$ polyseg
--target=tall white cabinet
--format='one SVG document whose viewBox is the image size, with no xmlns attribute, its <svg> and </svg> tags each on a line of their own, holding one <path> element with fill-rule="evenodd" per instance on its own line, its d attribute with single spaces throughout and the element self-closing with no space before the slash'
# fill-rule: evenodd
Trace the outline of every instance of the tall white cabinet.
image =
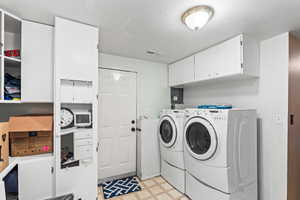
<svg viewBox="0 0 300 200">
<path fill-rule="evenodd" d="M 259 46 L 257 42 L 248 36 L 242 35 L 238 35 L 238 36 L 202 51 L 190 57 L 169 65 L 169 86 L 173 87 L 200 82 L 214 80 L 237 79 L 257 77 L 259 73 Z"/>
<path fill-rule="evenodd" d="M 97 180 L 97 147 L 98 143 L 97 134 L 97 112 L 98 102 L 97 98 L 98 84 L 98 28 L 88 25 L 57 17 L 55 18 L 54 43 L 55 48 L 54 51 L 54 122 L 55 170 L 55 195 L 58 196 L 70 193 L 74 194 L 74 199 L 89 200 L 96 199 L 98 193 Z M 92 117 L 92 127 L 86 128 L 77 128 L 75 127 L 63 129 L 61 126 L 61 108 L 65 107 L 71 110 L 84 110 L 91 109 Z M 64 161 L 63 154 L 66 146 L 72 152 L 73 158 L 70 163 Z"/>
</svg>

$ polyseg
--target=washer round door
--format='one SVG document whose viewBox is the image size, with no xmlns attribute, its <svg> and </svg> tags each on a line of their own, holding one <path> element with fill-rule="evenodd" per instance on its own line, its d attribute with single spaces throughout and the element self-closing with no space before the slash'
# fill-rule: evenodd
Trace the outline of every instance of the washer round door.
<svg viewBox="0 0 300 200">
<path fill-rule="evenodd" d="M 159 129 L 159 137 L 162 144 L 166 147 L 171 147 L 175 144 L 177 136 L 177 131 L 176 126 L 174 121 L 171 117 L 167 116 L 165 116 L 160 120 Z"/>
<path fill-rule="evenodd" d="M 203 160 L 204 161 L 209 159 L 215 154 L 217 147 L 217 138 L 216 133 L 213 127 L 210 122 L 205 119 L 201 117 L 194 117 L 187 121 L 186 126 L 185 124 L 184 137 L 185 145 L 189 153 L 195 158 L 199 160 Z"/>
</svg>

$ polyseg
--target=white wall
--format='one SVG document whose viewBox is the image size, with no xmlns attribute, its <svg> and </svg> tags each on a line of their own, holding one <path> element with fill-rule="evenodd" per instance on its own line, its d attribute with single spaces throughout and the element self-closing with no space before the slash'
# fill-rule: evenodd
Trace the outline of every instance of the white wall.
<svg viewBox="0 0 300 200">
<path fill-rule="evenodd" d="M 256 108 L 259 116 L 259 137 L 260 141 L 259 150 L 259 186 L 260 200 L 285 200 L 287 195 L 287 149 L 288 89 L 288 33 L 283 34 L 267 40 L 261 43 L 261 55 L 260 78 L 256 79 L 239 81 L 229 81 L 221 83 L 197 86 L 190 86 L 185 88 L 184 95 L 185 107 L 195 106 L 199 104 L 226 103 L 232 104 L 237 107 L 250 108 Z"/>
<path fill-rule="evenodd" d="M 99 58 L 99 63 L 100 67 L 107 68 L 134 71 L 138 73 L 137 79 L 138 81 L 138 90 L 137 94 L 138 102 L 138 117 L 145 115 L 151 117 L 158 116 L 159 112 L 164 108 L 170 107 L 170 90 L 168 87 L 168 82 L 167 65 L 158 63 L 151 62 L 135 59 L 129 58 L 106 54 L 100 53 Z"/>
</svg>

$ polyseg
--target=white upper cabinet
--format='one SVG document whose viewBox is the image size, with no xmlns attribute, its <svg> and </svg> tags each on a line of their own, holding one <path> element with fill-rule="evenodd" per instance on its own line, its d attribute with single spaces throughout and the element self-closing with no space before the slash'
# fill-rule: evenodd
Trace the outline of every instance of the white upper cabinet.
<svg viewBox="0 0 300 200">
<path fill-rule="evenodd" d="M 169 86 L 180 86 L 191 83 L 207 81 L 217 79 L 228 79 L 241 78 L 258 77 L 259 71 L 259 46 L 257 42 L 248 37 L 243 35 L 239 35 L 231 39 L 212 47 L 202 51 L 198 53 L 193 56 L 183 60 L 175 63 L 169 66 Z"/>
<path fill-rule="evenodd" d="M 169 68 L 169 86 L 175 86 L 182 85 L 189 82 L 194 79 L 194 56 L 192 56 L 170 65 Z"/>
<path fill-rule="evenodd" d="M 60 20 L 55 20 L 55 32 L 56 30 L 55 39 L 55 65 L 64 67 L 56 69 L 60 71 L 55 74 L 60 76 L 56 78 L 71 80 L 90 81 L 96 80 L 97 73 L 94 72 L 98 70 L 98 54 L 97 43 L 94 42 L 98 40 L 98 30 L 96 27 L 92 27 L 88 25 L 76 23 L 76 22 L 60 18 Z"/>
<path fill-rule="evenodd" d="M 36 23 L 27 21 L 22 21 L 22 69 L 21 73 L 22 83 L 21 88 L 22 94 L 21 98 L 22 102 L 53 102 L 53 29 L 55 29 L 51 26 Z"/>
<path fill-rule="evenodd" d="M 258 76 L 259 58 L 259 48 L 257 43 L 242 35 L 238 36 L 225 42 L 198 53 L 195 56 L 195 81 L 199 81 L 203 80 L 236 76 L 243 76 L 247 77 L 254 76 L 252 77 Z"/>
</svg>

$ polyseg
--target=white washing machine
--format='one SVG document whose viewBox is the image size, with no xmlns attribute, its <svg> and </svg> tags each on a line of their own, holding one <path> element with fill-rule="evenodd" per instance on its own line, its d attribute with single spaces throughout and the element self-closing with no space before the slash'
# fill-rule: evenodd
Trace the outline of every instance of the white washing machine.
<svg viewBox="0 0 300 200">
<path fill-rule="evenodd" d="M 172 185 L 178 190 L 183 193 L 185 192 L 185 170 L 183 154 L 183 132 L 185 116 L 185 110 L 164 110 L 161 112 L 158 130 L 159 139 L 160 143 L 161 163 L 161 175 Z"/>
<path fill-rule="evenodd" d="M 187 111 L 187 118 L 184 129 L 184 144 L 185 148 L 184 155 L 186 171 L 186 193 L 191 199 L 196 200 L 205 197 L 205 200 L 257 200 L 257 118 L 255 110 L 246 110 L 238 109 L 222 110 L 192 109 Z"/>
</svg>

